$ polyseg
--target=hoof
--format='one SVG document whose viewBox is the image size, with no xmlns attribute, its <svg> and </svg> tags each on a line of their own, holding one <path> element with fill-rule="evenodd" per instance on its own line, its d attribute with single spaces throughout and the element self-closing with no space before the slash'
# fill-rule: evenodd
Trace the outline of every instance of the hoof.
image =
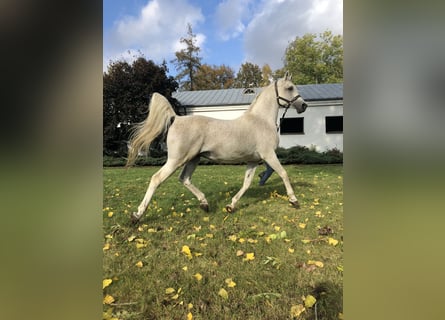
<svg viewBox="0 0 445 320">
<path fill-rule="evenodd" d="M 137 224 L 139 222 L 140 218 L 141 217 L 137 217 L 136 213 L 132 213 L 131 217 L 131 221 L 133 224 Z"/>
<path fill-rule="evenodd" d="M 206 203 L 201 203 L 200 206 L 201 209 L 206 212 L 209 212 L 209 205 Z"/>
<path fill-rule="evenodd" d="M 295 209 L 300 209 L 300 206 L 298 201 L 297 200 L 295 201 L 289 201 Z"/>
<path fill-rule="evenodd" d="M 235 211 L 234 207 L 230 206 L 232 205 L 228 205 L 225 207 L 227 212 L 230 213 L 234 212 Z"/>
</svg>

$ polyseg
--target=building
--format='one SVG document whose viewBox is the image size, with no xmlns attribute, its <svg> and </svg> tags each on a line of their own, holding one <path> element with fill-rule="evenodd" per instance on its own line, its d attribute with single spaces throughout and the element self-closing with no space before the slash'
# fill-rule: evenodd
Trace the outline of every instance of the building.
<svg viewBox="0 0 445 320">
<path fill-rule="evenodd" d="M 299 85 L 297 87 L 301 95 L 309 106 L 304 113 L 298 114 L 295 109 L 289 108 L 281 124 L 279 132 L 280 136 L 280 147 L 287 148 L 299 145 L 314 148 L 318 151 L 323 151 L 335 148 L 343 152 L 343 83 L 335 84 L 321 84 Z M 189 91 L 176 92 L 172 95 L 183 105 L 185 114 L 194 115 L 199 115 L 228 120 L 238 117 L 247 110 L 254 98 L 261 92 L 262 88 L 248 88 L 246 89 L 232 89 Z M 277 121 L 279 122 L 285 110 L 280 107 Z"/>
</svg>

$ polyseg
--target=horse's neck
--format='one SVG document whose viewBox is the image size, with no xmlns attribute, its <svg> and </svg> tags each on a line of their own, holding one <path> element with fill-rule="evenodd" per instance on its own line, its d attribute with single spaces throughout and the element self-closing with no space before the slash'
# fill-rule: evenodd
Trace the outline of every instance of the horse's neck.
<svg viewBox="0 0 445 320">
<path fill-rule="evenodd" d="M 265 120 L 265 121 L 270 122 L 276 125 L 277 121 L 278 111 L 278 107 L 276 102 L 275 93 L 272 87 L 271 91 L 271 86 L 267 86 L 263 91 L 253 103 L 249 108 L 249 112 L 254 115 Z"/>
</svg>

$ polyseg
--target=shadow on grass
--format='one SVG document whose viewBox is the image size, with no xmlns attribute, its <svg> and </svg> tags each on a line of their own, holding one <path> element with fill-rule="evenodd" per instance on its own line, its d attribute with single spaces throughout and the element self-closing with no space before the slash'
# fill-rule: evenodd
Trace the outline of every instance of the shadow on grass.
<svg viewBox="0 0 445 320">
<path fill-rule="evenodd" d="M 330 282 L 324 282 L 316 283 L 314 287 L 310 289 L 310 294 L 315 297 L 317 301 L 316 305 L 308 310 L 307 319 L 315 319 L 322 320 L 339 319 L 339 313 L 343 312 L 343 288 L 337 284 Z"/>
</svg>

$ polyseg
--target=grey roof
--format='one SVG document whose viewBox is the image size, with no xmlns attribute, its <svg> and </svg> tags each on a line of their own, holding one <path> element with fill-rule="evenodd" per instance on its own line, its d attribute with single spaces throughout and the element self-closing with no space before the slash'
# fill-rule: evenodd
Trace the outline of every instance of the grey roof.
<svg viewBox="0 0 445 320">
<path fill-rule="evenodd" d="M 194 91 L 188 91 L 174 92 L 173 97 L 177 99 L 183 106 L 208 106 L 231 105 L 239 105 L 250 104 L 254 99 L 262 90 L 262 88 L 252 88 L 246 90 L 251 90 L 255 93 L 245 93 L 246 89 L 240 89 L 235 89 L 204 90 Z M 307 101 L 343 100 L 343 83 L 337 83 L 335 84 L 319 84 L 297 85 L 299 92 L 303 98 Z"/>
</svg>

